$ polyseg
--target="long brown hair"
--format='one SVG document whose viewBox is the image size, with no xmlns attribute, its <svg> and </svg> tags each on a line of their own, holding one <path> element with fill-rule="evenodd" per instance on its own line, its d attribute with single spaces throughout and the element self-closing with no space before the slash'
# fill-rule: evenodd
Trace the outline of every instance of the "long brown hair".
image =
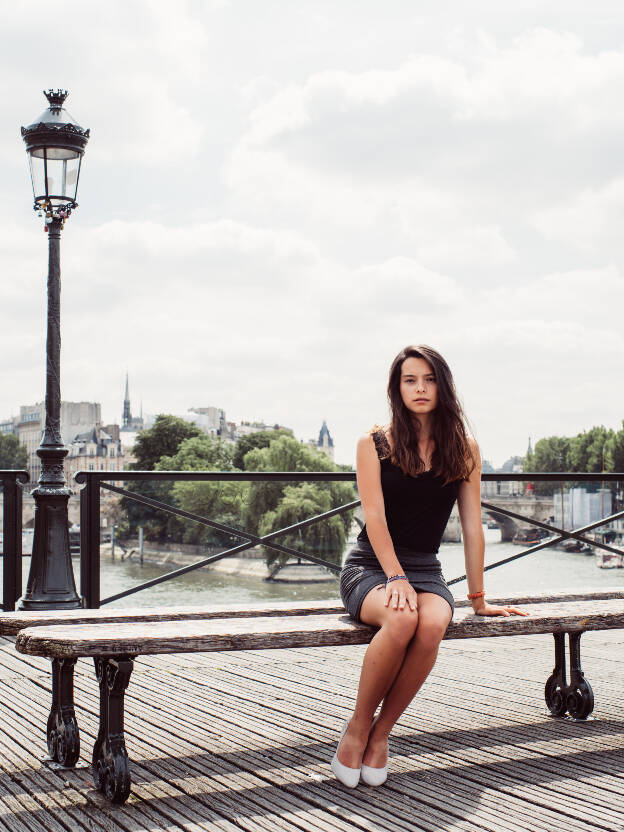
<svg viewBox="0 0 624 832">
<path fill-rule="evenodd" d="M 419 453 L 418 444 L 420 429 L 419 422 L 404 404 L 400 390 L 401 373 L 403 362 L 411 357 L 424 359 L 431 367 L 437 381 L 438 401 L 432 422 L 432 436 L 435 446 L 431 461 L 433 473 L 443 477 L 445 483 L 469 477 L 477 464 L 469 444 L 465 416 L 458 398 L 450 368 L 444 358 L 434 349 L 426 345 L 406 346 L 396 357 L 391 365 L 387 390 L 391 413 L 390 435 L 392 447 L 391 461 L 402 469 L 403 473 L 415 475 L 425 471 L 425 465 Z"/>
</svg>

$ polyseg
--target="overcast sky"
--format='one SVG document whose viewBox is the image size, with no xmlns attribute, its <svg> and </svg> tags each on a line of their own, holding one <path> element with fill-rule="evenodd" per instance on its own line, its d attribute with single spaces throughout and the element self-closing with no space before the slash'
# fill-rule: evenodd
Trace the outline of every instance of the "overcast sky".
<svg viewBox="0 0 624 832">
<path fill-rule="evenodd" d="M 67 88 L 67 109 L 91 134 L 81 174 L 79 204 L 62 237 L 62 398 L 102 402 L 104 421 L 120 421 L 125 374 L 128 369 L 134 412 L 182 412 L 192 406 L 222 406 L 231 420 L 257 419 L 289 425 L 306 440 L 327 420 L 340 462 L 353 462 L 356 436 L 387 417 L 385 386 L 390 360 L 407 343 L 430 343 L 447 357 L 484 456 L 497 465 L 543 435 L 573 434 L 598 423 L 620 428 L 624 412 L 621 372 L 624 355 L 624 8 L 620 2 L 460 0 L 330 0 L 207 0 L 86 3 L 0 0 L 1 169 L 0 419 L 43 397 L 47 239 L 32 208 L 26 156 L 19 130 L 46 109 L 43 88 Z"/>
</svg>

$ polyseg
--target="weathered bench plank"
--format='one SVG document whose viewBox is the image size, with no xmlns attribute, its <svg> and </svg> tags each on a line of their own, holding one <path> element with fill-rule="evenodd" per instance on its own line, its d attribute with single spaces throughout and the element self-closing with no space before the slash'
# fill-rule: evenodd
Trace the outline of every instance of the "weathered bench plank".
<svg viewBox="0 0 624 832">
<path fill-rule="evenodd" d="M 81 624 L 28 627 L 18 634 L 16 645 L 18 652 L 58 658 L 156 654 L 184 652 L 246 650 L 342 645 L 368 643 L 374 634 L 373 628 L 355 622 L 346 615 L 317 615 L 274 617 L 251 617 L 117 623 Z M 524 605 L 530 615 L 526 617 L 480 617 L 465 608 L 458 610 L 445 635 L 446 639 L 469 638 L 569 632 L 624 628 L 624 599 L 614 599 Z"/>
<path fill-rule="evenodd" d="M 36 611 L 0 612 L 0 636 L 14 636 L 22 629 L 32 626 L 115 622 L 120 623 L 201 619 L 297 616 L 313 614 L 344 614 L 344 608 L 340 600 L 330 599 L 323 601 L 279 602 L 251 604 L 195 606 L 184 607 L 112 608 Z M 560 593 L 513 594 L 502 597 L 488 598 L 490 604 L 526 604 L 596 600 L 624 599 L 624 591 L 620 588 L 607 588 L 602 590 L 583 593 L 574 590 L 564 591 Z M 455 598 L 456 609 L 468 608 L 471 604 L 464 598 Z"/>
</svg>

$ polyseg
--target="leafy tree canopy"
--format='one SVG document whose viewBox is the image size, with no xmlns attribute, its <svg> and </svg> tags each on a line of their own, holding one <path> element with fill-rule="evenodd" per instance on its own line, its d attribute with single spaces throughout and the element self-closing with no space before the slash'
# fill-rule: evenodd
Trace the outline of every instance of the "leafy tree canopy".
<svg viewBox="0 0 624 832">
<path fill-rule="evenodd" d="M 243 460 L 245 455 L 252 449 L 268 447 L 270 443 L 281 436 L 288 436 L 292 437 L 292 431 L 280 428 L 276 430 L 271 430 L 259 431 L 249 435 L 243 436 L 237 441 L 235 449 L 233 463 L 235 468 L 242 470 L 244 467 Z"/>
<path fill-rule="evenodd" d="M 164 471 L 182 471 L 219 470 L 224 471 L 233 469 L 233 447 L 219 438 L 202 433 L 182 440 L 175 454 L 161 456 L 155 466 L 155 470 Z"/>
<path fill-rule="evenodd" d="M 255 483 L 250 487 L 246 515 L 247 528 L 263 535 L 352 501 L 355 497 L 355 491 L 350 483 L 331 482 L 305 483 L 293 485 L 276 482 Z M 312 472 L 337 471 L 342 469 L 324 454 L 297 441 L 294 437 L 284 436 L 274 440 L 267 447 L 250 450 L 244 457 L 245 471 L 307 471 Z M 290 536 L 288 545 L 325 557 L 335 563 L 339 563 L 352 519 L 352 512 L 348 512 L 302 529 Z M 274 551 L 265 546 L 265 554 L 268 564 L 279 558 L 284 562 L 288 556 L 280 556 Z"/>
<path fill-rule="evenodd" d="M 180 418 L 169 414 L 159 414 L 152 427 L 139 433 L 132 451 L 137 461 L 131 466 L 135 470 L 153 470 L 162 456 L 173 456 L 177 452 L 180 445 L 184 440 L 196 436 L 201 436 L 203 432 L 199 427 Z"/>
<path fill-rule="evenodd" d="M 25 447 L 20 444 L 17 436 L 10 434 L 4 435 L 0 434 L 0 469 L 9 470 L 19 470 L 27 468 L 28 458 L 28 453 Z"/>
<path fill-rule="evenodd" d="M 337 466 L 324 454 L 309 447 L 290 436 L 281 436 L 272 441 L 265 447 L 259 447 L 251 450 L 243 457 L 244 469 L 248 471 L 306 471 L 315 472 L 339 470 Z"/>
<path fill-rule="evenodd" d="M 624 471 L 624 420 L 623 420 L 621 429 L 614 433 L 613 440 L 610 445 L 610 461 L 612 465 L 612 470 L 619 472 Z"/>
<path fill-rule="evenodd" d="M 615 434 L 612 429 L 608 429 L 603 426 L 597 426 L 579 434 L 571 440 L 569 458 L 571 470 L 577 471 L 598 472 L 605 470 L 613 470 L 611 448 Z"/>
<path fill-rule="evenodd" d="M 624 471 L 624 422 L 621 430 L 617 431 L 602 426 L 595 426 L 572 437 L 554 436 L 541 439 L 536 443 L 533 452 L 524 458 L 524 471 L 549 472 L 563 471 L 578 472 Z M 536 494 L 551 494 L 559 485 L 548 483 L 536 483 Z"/>
<path fill-rule="evenodd" d="M 172 494 L 176 504 L 185 510 L 236 528 L 241 526 L 248 489 L 248 483 L 230 482 L 204 482 L 180 481 L 173 485 Z M 183 441 L 174 456 L 161 458 L 157 465 L 157 470 L 196 471 L 218 470 L 225 471 L 233 469 L 234 447 L 219 438 L 203 434 Z M 234 542 L 232 536 L 217 531 L 196 522 L 172 517 L 169 523 L 169 534 L 190 543 L 219 544 L 230 544 Z"/>
<path fill-rule="evenodd" d="M 134 470 L 154 470 L 163 456 L 173 457 L 184 440 L 201 436 L 203 432 L 197 426 L 171 414 L 159 414 L 152 427 L 139 433 L 133 451 L 137 461 L 129 467 Z M 125 530 L 128 534 L 136 533 L 139 526 L 143 527 L 147 538 L 162 541 L 167 539 L 175 525 L 174 518 L 162 511 L 144 505 L 124 496 L 120 502 L 127 514 L 127 524 Z M 173 482 L 142 482 L 130 484 L 131 490 L 166 503 L 172 503 Z"/>
</svg>

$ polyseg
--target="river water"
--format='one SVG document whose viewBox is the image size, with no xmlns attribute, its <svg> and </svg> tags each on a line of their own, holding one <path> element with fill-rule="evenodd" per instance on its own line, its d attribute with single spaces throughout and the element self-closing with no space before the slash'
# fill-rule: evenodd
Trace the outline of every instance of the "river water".
<svg viewBox="0 0 624 832">
<path fill-rule="evenodd" d="M 298 600 L 320 600 L 338 598 L 338 581 L 334 580 L 324 583 L 276 583 L 264 581 L 259 577 L 234 575 L 216 571 L 202 569 L 112 603 L 114 607 L 133 606 L 174 606 Z M 512 593 L 559 592 L 569 589 L 583 590 L 611 586 L 624 586 L 624 569 L 601 569 L 596 566 L 594 556 L 568 553 L 548 548 L 486 573 L 485 585 L 490 597 Z M 106 597 L 165 573 L 169 568 L 131 562 L 102 558 L 101 571 L 101 598 Z M 464 573 L 463 544 L 443 544 L 439 555 L 445 576 L 449 580 Z M 500 530 L 486 528 L 486 565 L 521 551 L 521 547 L 500 541 Z M 452 586 L 455 596 L 463 597 L 467 591 L 465 581 Z M 76 559 L 73 566 L 78 567 Z"/>
</svg>

